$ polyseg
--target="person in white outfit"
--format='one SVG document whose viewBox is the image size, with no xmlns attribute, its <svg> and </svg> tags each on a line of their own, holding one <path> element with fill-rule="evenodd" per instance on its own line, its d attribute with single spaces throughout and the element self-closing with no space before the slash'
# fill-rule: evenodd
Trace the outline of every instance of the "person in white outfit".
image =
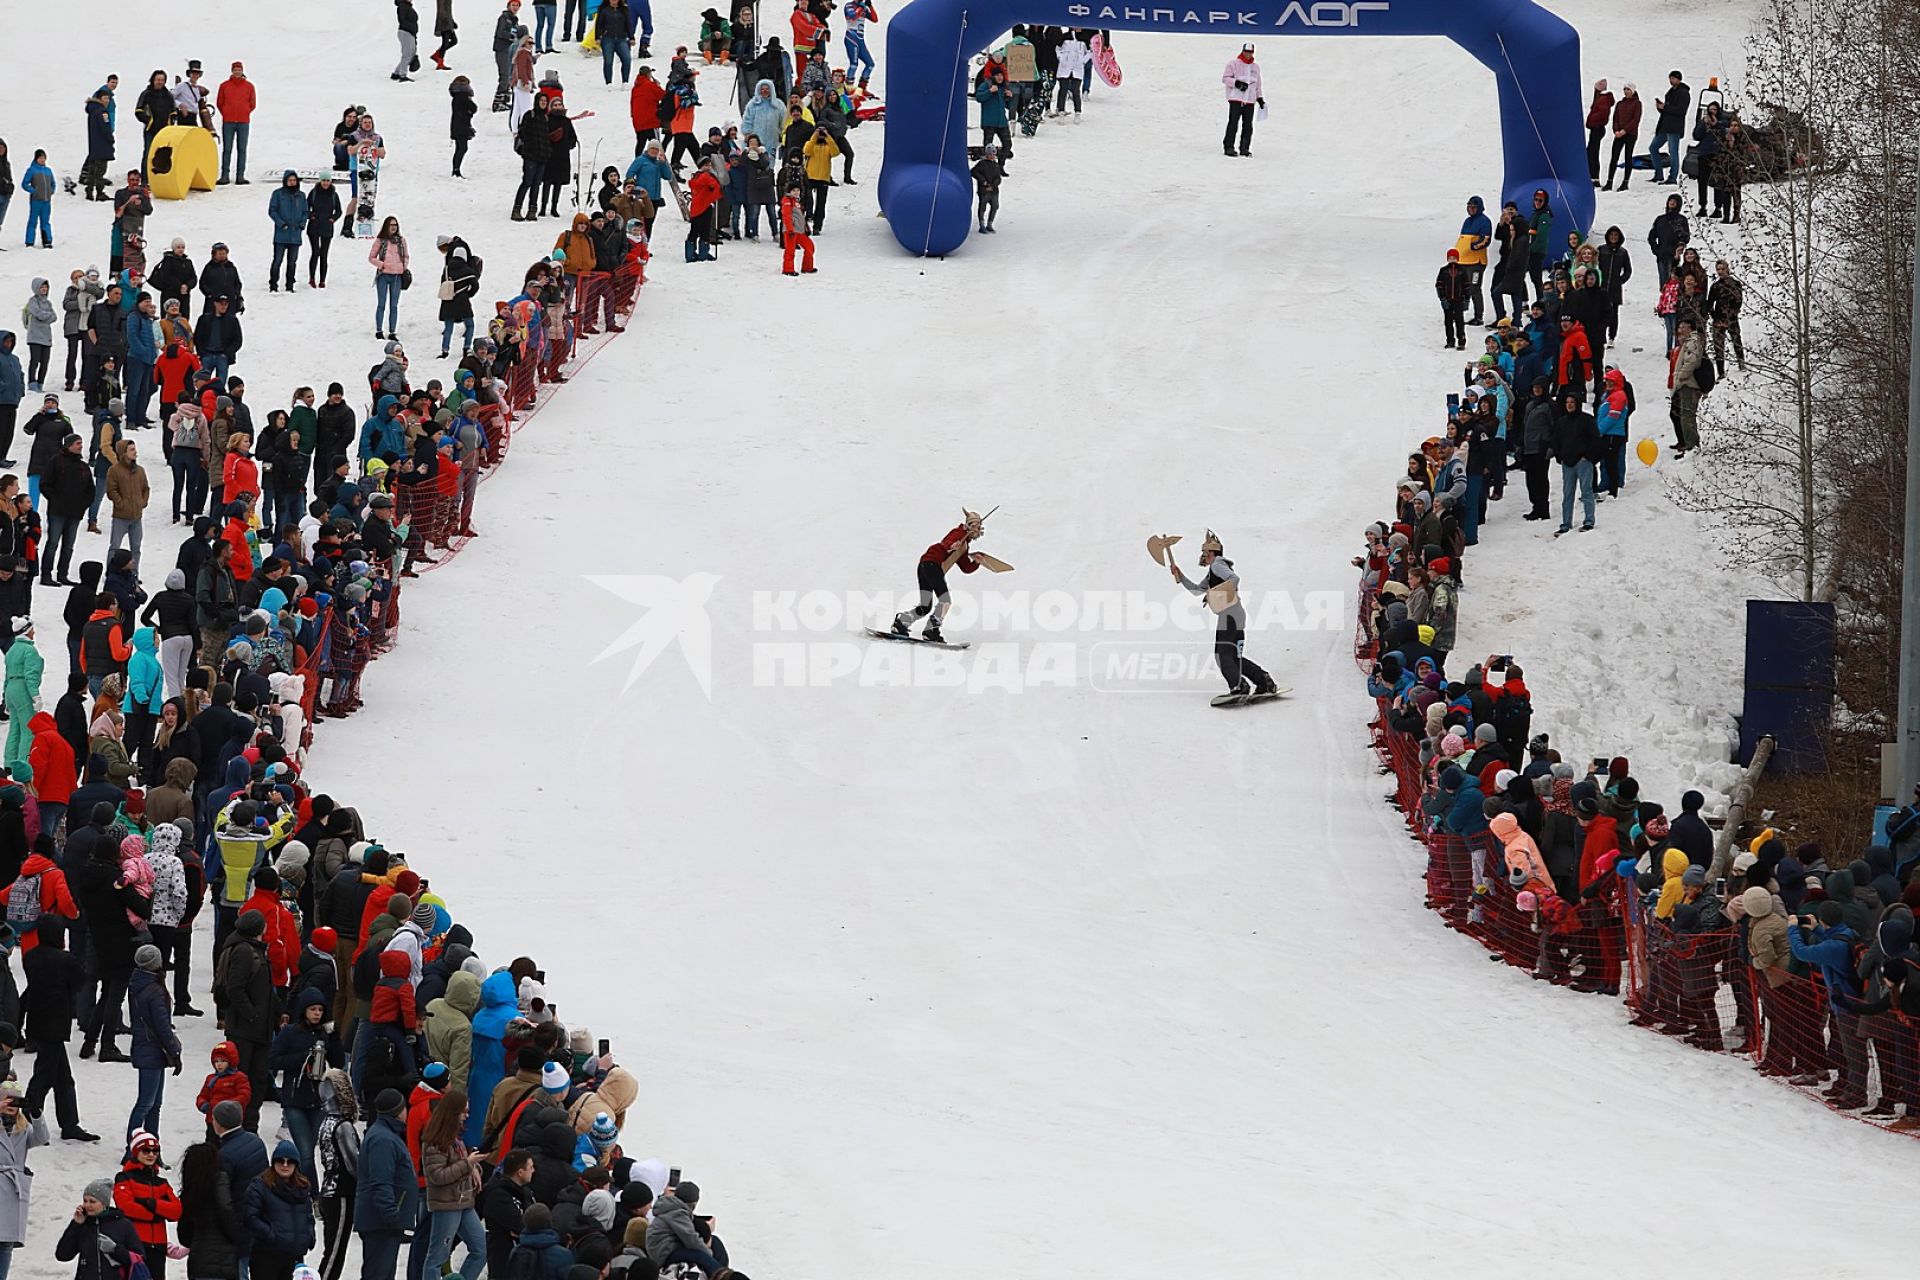
<svg viewBox="0 0 1920 1280">
<path fill-rule="evenodd" d="M 1058 49 L 1057 96 L 1053 115 L 1063 114 L 1069 94 L 1072 98 L 1074 113 L 1078 118 L 1082 110 L 1082 76 L 1090 58 L 1088 46 L 1070 32 Z"/>
<path fill-rule="evenodd" d="M 1239 54 L 1227 64 L 1222 77 L 1229 109 L 1227 124 L 1223 140 L 1224 153 L 1229 157 L 1236 156 L 1234 135 L 1237 127 L 1239 135 L 1237 156 L 1250 156 L 1250 145 L 1256 107 L 1264 107 L 1260 69 L 1254 58 L 1254 44 L 1246 43 Z"/>
</svg>

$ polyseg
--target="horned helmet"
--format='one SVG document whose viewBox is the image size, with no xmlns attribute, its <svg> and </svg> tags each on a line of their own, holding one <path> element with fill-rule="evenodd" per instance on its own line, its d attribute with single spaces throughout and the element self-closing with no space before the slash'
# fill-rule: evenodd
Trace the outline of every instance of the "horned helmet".
<svg viewBox="0 0 1920 1280">
<path fill-rule="evenodd" d="M 1223 544 L 1219 536 L 1209 528 L 1206 533 L 1201 546 L 1203 564 L 1223 554 Z"/>
<path fill-rule="evenodd" d="M 963 523 L 967 531 L 969 538 L 978 538 L 984 534 L 984 517 L 963 507 Z"/>
</svg>

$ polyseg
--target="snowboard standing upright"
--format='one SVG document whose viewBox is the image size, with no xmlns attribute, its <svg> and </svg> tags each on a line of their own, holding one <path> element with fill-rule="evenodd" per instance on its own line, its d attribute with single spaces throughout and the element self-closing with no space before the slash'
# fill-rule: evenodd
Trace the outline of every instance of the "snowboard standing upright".
<svg viewBox="0 0 1920 1280">
<path fill-rule="evenodd" d="M 380 160 L 378 153 L 380 149 L 376 144 L 368 142 L 360 144 L 355 152 L 358 188 L 354 229 L 355 238 L 371 238 L 377 233 L 376 206 L 378 193 Z"/>
</svg>

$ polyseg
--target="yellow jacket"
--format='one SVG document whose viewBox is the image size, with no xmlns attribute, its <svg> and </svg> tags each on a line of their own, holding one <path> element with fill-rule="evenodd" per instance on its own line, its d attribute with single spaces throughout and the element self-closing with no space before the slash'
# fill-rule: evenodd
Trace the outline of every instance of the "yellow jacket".
<svg viewBox="0 0 1920 1280">
<path fill-rule="evenodd" d="M 832 176 L 832 161 L 842 153 L 837 144 L 830 136 L 823 140 L 817 137 L 809 140 L 803 147 L 806 178 L 817 181 L 830 181 Z"/>
<path fill-rule="evenodd" d="M 1684 887 L 1682 878 L 1690 865 L 1690 861 L 1685 853 L 1675 848 L 1668 848 L 1662 855 L 1662 869 L 1664 880 L 1654 912 L 1655 917 L 1662 920 L 1671 920 L 1675 910 L 1683 899 Z"/>
</svg>

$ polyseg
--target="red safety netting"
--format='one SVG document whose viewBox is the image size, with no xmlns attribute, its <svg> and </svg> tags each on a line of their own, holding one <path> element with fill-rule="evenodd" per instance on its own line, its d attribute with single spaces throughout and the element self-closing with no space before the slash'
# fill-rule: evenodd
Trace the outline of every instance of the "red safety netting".
<svg viewBox="0 0 1920 1280">
<path fill-rule="evenodd" d="M 1449 926 L 1479 941 L 1494 957 L 1543 980 L 1625 999 L 1634 1024 L 1711 1052 L 1746 1053 L 1761 1073 L 1786 1081 L 1833 1107 L 1871 1119 L 1907 1113 L 1893 1128 L 1920 1131 L 1920 1020 L 1852 998 L 1837 1011 L 1817 974 L 1754 970 L 1739 926 L 1690 932 L 1654 917 L 1630 881 L 1606 872 L 1598 889 L 1570 901 L 1538 884 L 1513 885 L 1498 840 L 1485 832 L 1464 839 L 1437 828 L 1437 787 L 1421 760 L 1421 739 L 1393 728 L 1389 700 L 1378 697 L 1368 733 L 1383 770 L 1395 780 L 1390 797 L 1427 849 L 1426 902 Z M 1370 625 L 1372 601 L 1363 590 L 1356 621 L 1355 655 L 1363 669 L 1370 669 L 1377 646 Z"/>
</svg>

